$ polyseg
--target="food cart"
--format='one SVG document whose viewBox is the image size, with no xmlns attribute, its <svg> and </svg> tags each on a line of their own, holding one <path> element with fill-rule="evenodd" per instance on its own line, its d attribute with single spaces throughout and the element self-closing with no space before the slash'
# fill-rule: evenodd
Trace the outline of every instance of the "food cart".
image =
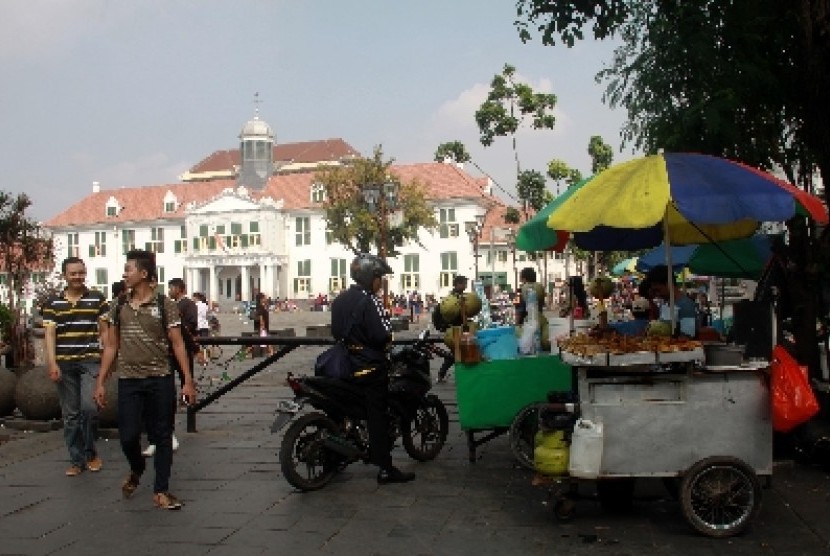
<svg viewBox="0 0 830 556">
<path fill-rule="evenodd" d="M 569 471 L 572 478 L 596 479 L 600 482 L 641 477 L 680 478 L 678 494 L 684 516 L 693 528 L 706 535 L 717 537 L 731 536 L 744 530 L 758 513 L 761 500 L 760 477 L 772 475 L 772 431 L 768 379 L 768 362 L 757 360 L 726 365 L 707 365 L 702 345 L 695 341 L 664 339 L 630 339 L 604 344 L 586 335 L 577 335 L 560 343 L 562 361 L 574 366 L 581 419 L 573 433 Z M 574 505 L 563 495 L 554 507 L 558 517 L 566 519 L 572 516 Z M 580 434 L 580 426 L 589 429 L 591 434 Z"/>
</svg>

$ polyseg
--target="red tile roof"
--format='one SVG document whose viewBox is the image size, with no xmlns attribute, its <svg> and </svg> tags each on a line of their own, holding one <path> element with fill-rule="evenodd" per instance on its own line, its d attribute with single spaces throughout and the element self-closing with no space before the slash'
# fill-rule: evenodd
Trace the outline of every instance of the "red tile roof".
<svg viewBox="0 0 830 556">
<path fill-rule="evenodd" d="M 275 162 L 312 163 L 327 161 L 334 161 L 352 157 L 359 157 L 360 153 L 339 137 L 331 139 L 273 145 L 272 158 Z M 231 171 L 240 165 L 240 154 L 238 148 L 234 149 L 216 151 L 190 169 L 189 173 Z"/>
<path fill-rule="evenodd" d="M 226 189 L 235 187 L 235 180 L 215 180 L 106 190 L 93 193 L 45 223 L 47 227 L 83 226 L 99 223 L 110 224 L 146 221 L 184 217 L 186 208 L 190 202 L 205 203 Z M 426 188 L 426 197 L 433 200 L 460 199 L 478 200 L 488 207 L 499 205 L 500 201 L 485 192 L 486 181 L 472 177 L 454 165 L 439 163 L 422 163 L 416 164 L 392 166 L 389 171 L 405 183 L 416 181 Z M 311 186 L 315 179 L 315 172 L 299 172 L 272 176 L 262 192 L 251 191 L 252 198 L 270 197 L 276 200 L 282 199 L 284 209 L 318 208 L 319 204 L 311 202 Z M 179 204 L 175 213 L 163 213 L 164 198 L 169 190 L 175 195 Z M 113 196 L 123 208 L 116 217 L 106 217 L 106 203 Z"/>
</svg>

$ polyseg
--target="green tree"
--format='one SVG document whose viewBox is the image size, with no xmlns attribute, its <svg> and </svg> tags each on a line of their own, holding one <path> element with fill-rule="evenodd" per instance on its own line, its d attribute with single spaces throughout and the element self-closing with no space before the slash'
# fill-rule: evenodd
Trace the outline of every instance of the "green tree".
<svg viewBox="0 0 830 556">
<path fill-rule="evenodd" d="M 0 191 L 0 270 L 6 277 L 9 290 L 9 301 L 8 306 L 12 319 L 7 329 L 2 331 L 4 338 L 12 349 L 12 357 L 15 365 L 20 365 L 26 362 L 30 353 L 28 336 L 21 312 L 20 303 L 24 295 L 24 288 L 31 280 L 34 272 L 45 271 L 53 266 L 53 243 L 51 237 L 43 227 L 26 213 L 32 203 L 26 193 L 14 194 Z"/>
<path fill-rule="evenodd" d="M 463 143 L 459 141 L 452 141 L 440 144 L 436 150 L 434 157 L 435 162 L 442 162 L 447 159 L 449 159 L 457 163 L 465 163 L 471 161 L 471 157 Z"/>
<path fill-rule="evenodd" d="M 574 185 L 584 180 L 584 178 L 581 172 L 577 168 L 572 168 L 569 173 L 568 178 L 567 176 L 566 182 L 569 188 Z"/>
<path fill-rule="evenodd" d="M 510 224 L 519 224 L 521 221 L 521 214 L 517 208 L 513 207 L 507 207 L 505 211 L 503 219 L 505 223 Z"/>
<path fill-rule="evenodd" d="M 545 206 L 545 178 L 540 172 L 533 170 L 527 170 L 521 172 L 518 177 L 517 186 L 517 193 L 524 205 L 525 220 L 529 219 L 530 209 L 536 212 Z"/>
<path fill-rule="evenodd" d="M 560 159 L 553 159 L 548 163 L 547 176 L 553 180 L 555 184 L 555 192 L 557 197 L 560 193 L 562 184 L 566 184 L 571 175 L 572 170 L 566 162 Z"/>
<path fill-rule="evenodd" d="M 358 158 L 350 165 L 327 169 L 316 174 L 315 181 L 325 186 L 326 198 L 323 204 L 327 226 L 334 240 L 356 253 L 373 251 L 391 257 L 399 255 L 397 248 L 409 241 L 417 242 L 419 229 L 434 230 L 437 223 L 433 209 L 426 200 L 425 185 L 417 181 L 402 183 L 392 170 L 393 158 L 384 162 L 382 150 L 379 146 L 374 149 L 373 158 Z M 363 192 L 366 185 L 392 183 L 397 187 L 396 207 L 389 206 L 384 196 L 379 202 L 380 213 L 385 210 L 390 217 L 395 209 L 401 214 L 400 222 L 395 225 L 388 224 L 393 218 L 387 218 L 387 229 L 385 245 L 382 240 L 382 220 L 379 213 L 371 211 L 364 199 Z"/>
<path fill-rule="evenodd" d="M 480 131 L 480 141 L 483 146 L 490 146 L 497 137 L 511 136 L 513 150 L 517 168 L 517 177 L 521 172 L 516 141 L 516 133 L 522 123 L 529 118 L 532 129 L 553 129 L 555 125 L 555 117 L 552 112 L 556 105 L 557 100 L 554 94 L 537 93 L 528 84 L 515 81 L 516 68 L 506 63 L 501 74 L 494 76 L 487 99 L 475 113 L 475 119 Z"/>
<path fill-rule="evenodd" d="M 613 150 L 611 146 L 604 142 L 601 136 L 592 136 L 589 141 L 588 149 L 587 149 L 592 161 L 591 172 L 594 175 L 611 166 L 613 159 Z"/>
</svg>

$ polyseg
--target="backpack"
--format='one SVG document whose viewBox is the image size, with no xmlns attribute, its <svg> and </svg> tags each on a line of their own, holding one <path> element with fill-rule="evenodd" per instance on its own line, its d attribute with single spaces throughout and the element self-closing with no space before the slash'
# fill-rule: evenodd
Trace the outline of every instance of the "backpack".
<svg viewBox="0 0 830 556">
<path fill-rule="evenodd" d="M 164 310 L 164 304 L 165 296 L 159 292 L 156 297 L 156 300 L 162 326 L 162 330 L 166 332 L 168 328 L 166 314 Z M 127 295 L 121 295 L 118 299 L 114 315 L 113 325 L 118 327 L 118 334 L 120 334 L 120 314 L 123 307 L 127 301 Z M 166 333 L 162 333 L 168 345 L 168 356 L 172 364 L 175 359 L 172 348 L 172 346 Z"/>
<path fill-rule="evenodd" d="M 434 308 L 432 312 L 432 323 L 436 330 L 441 332 L 445 332 L 449 328 L 449 324 L 444 319 L 441 313 L 440 307 L 440 303 L 437 303 Z"/>
</svg>

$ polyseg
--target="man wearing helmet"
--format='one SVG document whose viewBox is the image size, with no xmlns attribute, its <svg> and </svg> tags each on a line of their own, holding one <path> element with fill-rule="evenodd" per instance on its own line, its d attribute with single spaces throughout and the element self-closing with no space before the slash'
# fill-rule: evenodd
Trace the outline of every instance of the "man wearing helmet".
<svg viewBox="0 0 830 556">
<path fill-rule="evenodd" d="M 388 360 L 386 349 L 392 339 L 391 324 L 383 307 L 382 300 L 376 295 L 382 286 L 383 276 L 392 273 L 391 268 L 379 257 L 369 254 L 360 254 L 351 263 L 350 274 L 355 283 L 337 297 L 332 304 L 331 313 L 332 333 L 335 339 L 344 341 L 349 350 L 354 370 L 352 381 L 363 388 L 366 401 L 368 431 L 372 462 L 380 468 L 377 478 L 379 484 L 408 482 L 415 478 L 414 473 L 403 472 L 392 465 L 387 409 L 388 387 Z"/>
</svg>

